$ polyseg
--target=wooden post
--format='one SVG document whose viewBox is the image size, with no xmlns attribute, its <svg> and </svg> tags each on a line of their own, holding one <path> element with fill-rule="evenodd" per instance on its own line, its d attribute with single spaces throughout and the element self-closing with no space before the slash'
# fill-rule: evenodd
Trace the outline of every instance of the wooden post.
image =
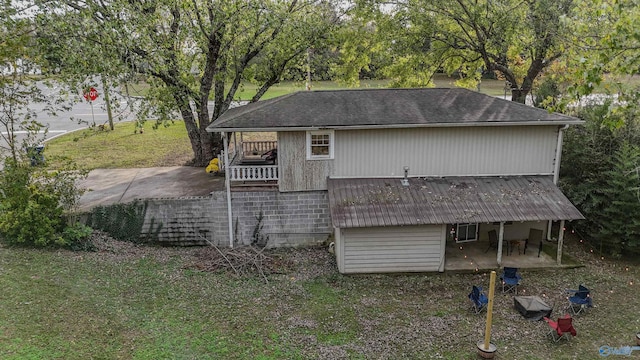
<svg viewBox="0 0 640 360">
<path fill-rule="evenodd" d="M 477 345 L 478 354 L 483 358 L 488 359 L 494 358 L 497 348 L 495 345 L 490 343 L 491 330 L 492 320 L 492 313 L 495 290 L 496 272 L 492 270 L 490 277 L 490 282 L 488 298 L 487 313 L 487 317 L 486 324 L 484 341 L 478 341 L 476 345 Z"/>
<path fill-rule="evenodd" d="M 561 265 L 562 253 L 563 242 L 564 232 L 565 220 L 561 220 L 560 223 L 559 233 L 558 238 L 557 261 L 557 265 Z"/>
<path fill-rule="evenodd" d="M 490 275 L 490 282 L 488 298 L 487 313 L 487 317 L 485 330 L 484 347 L 485 350 L 489 350 L 490 338 L 491 334 L 492 318 L 492 311 L 494 299 L 495 290 L 496 272 L 492 271 Z"/>
</svg>

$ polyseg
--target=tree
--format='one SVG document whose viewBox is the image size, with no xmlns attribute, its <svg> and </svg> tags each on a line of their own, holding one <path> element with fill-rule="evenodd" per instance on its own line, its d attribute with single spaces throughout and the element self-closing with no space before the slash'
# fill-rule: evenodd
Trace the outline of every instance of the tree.
<svg viewBox="0 0 640 360">
<path fill-rule="evenodd" d="M 562 157 L 560 185 L 569 198 L 580 210 L 587 219 L 570 225 L 588 239 L 598 246 L 602 244 L 603 250 L 616 255 L 631 251 L 636 253 L 640 251 L 640 245 L 637 240 L 639 230 L 640 207 L 638 166 L 640 166 L 640 151 L 637 146 L 640 141 L 640 129 L 638 125 L 638 115 L 628 111 L 618 112 L 614 114 L 609 111 L 612 106 L 612 100 L 608 100 L 605 104 L 586 107 L 577 114 L 585 120 L 585 125 L 569 128 L 566 134 Z M 618 128 L 608 124 L 624 124 Z"/>
<path fill-rule="evenodd" d="M 35 147 L 46 135 L 46 128 L 37 121 L 37 114 L 32 108 L 33 103 L 44 105 L 45 111 L 54 111 L 57 106 L 56 100 L 44 94 L 42 90 L 46 84 L 32 80 L 33 73 L 38 73 L 40 58 L 34 48 L 33 34 L 35 27 L 32 21 L 22 13 L 24 8 L 12 6 L 11 2 L 1 2 L 0 7 L 0 66 L 2 72 L 0 79 L 0 124 L 2 128 L 0 162 L 0 239 L 10 243 L 44 246 L 52 244 L 65 245 L 72 241 L 81 240 L 75 235 L 87 234 L 81 226 L 66 223 L 65 213 L 73 207 L 79 198 L 80 193 L 75 181 L 87 174 L 69 164 L 57 169 L 48 169 L 35 152 Z"/>
<path fill-rule="evenodd" d="M 257 85 L 257 89 L 250 101 L 258 101 L 270 87 L 279 82 L 284 71 L 300 62 L 308 48 L 323 40 L 337 26 L 339 17 L 331 0 L 252 0 L 248 1 L 158 0 L 137 1 L 129 0 L 100 1 L 52 0 L 42 6 L 42 31 L 55 33 L 66 42 L 73 43 L 71 49 L 98 47 L 101 53 L 90 51 L 84 54 L 65 52 L 64 57 L 84 56 L 91 66 L 104 61 L 114 65 L 111 74 L 127 71 L 144 77 L 151 87 L 146 98 L 150 107 L 164 119 L 174 111 L 180 115 L 185 124 L 194 154 L 194 166 L 204 166 L 221 150 L 221 136 L 207 132 L 206 127 L 230 107 L 243 83 L 248 81 Z M 86 74 L 98 74 L 104 69 L 87 67 Z M 209 100 L 213 100 L 213 110 L 208 109 Z"/>
<path fill-rule="evenodd" d="M 382 51 L 393 51 L 395 58 L 394 65 L 388 69 L 390 75 L 397 79 L 397 84 L 402 86 L 425 85 L 429 83 L 434 72 L 441 70 L 458 76 L 462 85 L 471 86 L 478 83 L 483 73 L 495 72 L 506 81 L 511 90 L 513 101 L 523 102 L 531 90 L 535 79 L 551 64 L 563 55 L 566 45 L 563 41 L 568 30 L 563 19 L 574 10 L 573 0 L 542 0 L 534 1 L 512 0 L 401 0 L 396 2 L 391 10 L 387 7 L 375 16 L 375 22 L 387 44 Z"/>
<path fill-rule="evenodd" d="M 625 141 L 614 156 L 611 162 L 611 169 L 604 174 L 608 177 L 608 187 L 605 192 L 608 201 L 598 221 L 602 224 L 600 230 L 596 235 L 613 255 L 620 255 L 625 250 L 640 252 L 640 214 L 640 148 Z"/>
</svg>

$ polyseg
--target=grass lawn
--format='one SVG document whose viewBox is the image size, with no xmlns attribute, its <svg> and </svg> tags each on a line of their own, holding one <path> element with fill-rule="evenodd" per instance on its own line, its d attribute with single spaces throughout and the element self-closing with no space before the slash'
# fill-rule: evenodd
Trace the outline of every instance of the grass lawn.
<svg viewBox="0 0 640 360">
<path fill-rule="evenodd" d="M 260 276 L 239 278 L 227 273 L 200 272 L 193 264 L 203 260 L 198 255 L 203 249 L 141 247 L 113 241 L 103 243 L 96 254 L 0 247 L 0 359 L 411 359 L 477 359 L 475 343 L 483 338 L 485 315 L 476 315 L 469 309 L 467 295 L 473 283 L 488 288 L 488 274 L 437 274 L 344 276 L 339 274 L 326 250 L 274 250 L 266 254 L 282 261 L 295 258 L 282 274 L 268 275 L 268 284 Z M 582 243 L 568 239 L 566 250 L 585 263 L 585 267 L 567 270 L 521 272 L 524 280 L 519 293 L 545 295 L 554 306 L 554 316 L 559 316 L 566 301 L 563 290 L 583 283 L 591 288 L 596 307 L 576 317 L 574 323 L 579 335 L 568 342 L 554 343 L 546 337 L 546 323 L 525 321 L 513 308 L 512 295 L 496 293 L 493 315 L 492 342 L 497 345 L 499 359 L 597 359 L 600 346 L 634 345 L 634 335 L 640 329 L 637 264 L 594 257 Z"/>
<path fill-rule="evenodd" d="M 284 81 L 271 87 L 260 100 L 265 100 L 298 91 L 305 91 L 305 82 Z M 483 93 L 495 96 L 500 95 L 504 95 L 504 81 L 488 79 L 483 79 L 478 91 Z M 336 90 L 348 88 L 346 86 L 334 81 L 312 81 L 312 90 Z M 257 90 L 257 86 L 250 83 L 244 83 L 236 94 L 237 100 L 250 100 Z M 434 79 L 435 87 L 451 88 L 455 87 L 455 79 L 443 74 L 435 74 Z M 388 88 L 389 80 L 361 80 L 358 88 Z M 148 86 L 144 83 L 139 83 L 134 85 L 129 85 L 129 94 L 133 96 L 144 96 L 148 90 Z"/>
<path fill-rule="evenodd" d="M 145 133 L 134 133 L 135 127 L 133 122 L 115 123 L 115 131 L 103 131 L 85 130 L 59 136 L 47 142 L 45 155 L 49 161 L 55 163 L 55 158 L 62 156 L 72 159 L 83 168 L 90 170 L 98 168 L 113 168 L 173 166 L 184 165 L 192 159 L 193 155 L 183 121 L 176 121 L 168 127 L 151 128 L 154 122 L 150 121 L 145 126 Z M 303 83 L 284 82 L 273 87 L 269 90 L 263 99 L 270 98 L 305 89 Z M 497 95 L 502 94 L 504 83 L 496 80 L 485 80 L 481 86 L 481 91 Z M 344 88 L 335 82 L 314 82 L 314 90 L 320 90 L 339 89 Z M 388 81 L 370 80 L 361 82 L 361 88 L 384 88 Z M 435 78 L 438 87 L 454 87 L 453 79 L 440 75 Z M 250 85 L 245 85 L 240 93 L 241 98 L 248 97 L 255 88 Z M 135 95 L 145 92 L 144 85 L 138 85 L 130 89 L 130 94 Z"/>
<path fill-rule="evenodd" d="M 135 126 L 133 122 L 115 123 L 115 131 L 105 131 L 83 130 L 59 136 L 47 142 L 45 153 L 48 161 L 55 163 L 55 158 L 60 156 L 72 159 L 79 165 L 88 170 L 99 168 L 138 168 L 183 165 L 192 159 L 193 154 L 183 121 L 176 121 L 169 126 L 152 129 L 153 122 L 149 121 L 145 127 L 144 133 L 134 133 Z"/>
</svg>

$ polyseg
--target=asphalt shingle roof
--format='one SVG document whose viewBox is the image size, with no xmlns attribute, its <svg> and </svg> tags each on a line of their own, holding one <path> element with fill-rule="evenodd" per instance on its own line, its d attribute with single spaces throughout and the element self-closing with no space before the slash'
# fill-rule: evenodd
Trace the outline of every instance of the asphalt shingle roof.
<svg viewBox="0 0 640 360">
<path fill-rule="evenodd" d="M 230 109 L 208 127 L 208 131 L 256 131 L 297 130 L 320 128 L 345 128 L 445 126 L 496 125 L 509 123 L 526 125 L 537 124 L 572 124 L 583 123 L 580 119 L 528 106 L 464 89 L 419 88 L 417 89 L 372 89 L 321 91 L 303 91 Z"/>
<path fill-rule="evenodd" d="M 583 215 L 577 210 L 548 176 L 510 176 L 508 177 L 445 177 L 409 178 L 409 186 L 403 186 L 400 178 L 346 179 L 328 179 L 328 188 L 332 225 L 339 228 L 349 228 L 379 226 L 395 226 L 433 224 L 480 223 L 510 221 L 535 221 L 584 219 Z"/>
</svg>

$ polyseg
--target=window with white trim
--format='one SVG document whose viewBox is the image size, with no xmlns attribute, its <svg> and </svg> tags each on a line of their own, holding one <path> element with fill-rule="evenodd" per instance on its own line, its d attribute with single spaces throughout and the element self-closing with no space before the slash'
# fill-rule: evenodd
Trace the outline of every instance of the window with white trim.
<svg viewBox="0 0 640 360">
<path fill-rule="evenodd" d="M 333 159 L 334 154 L 333 150 L 334 144 L 334 132 L 331 130 L 325 130 L 321 131 L 307 131 L 307 160 L 324 159 Z"/>
<path fill-rule="evenodd" d="M 459 223 L 457 225 L 456 238 L 456 242 L 463 242 L 474 241 L 478 240 L 477 236 L 478 230 L 478 223 Z"/>
</svg>

